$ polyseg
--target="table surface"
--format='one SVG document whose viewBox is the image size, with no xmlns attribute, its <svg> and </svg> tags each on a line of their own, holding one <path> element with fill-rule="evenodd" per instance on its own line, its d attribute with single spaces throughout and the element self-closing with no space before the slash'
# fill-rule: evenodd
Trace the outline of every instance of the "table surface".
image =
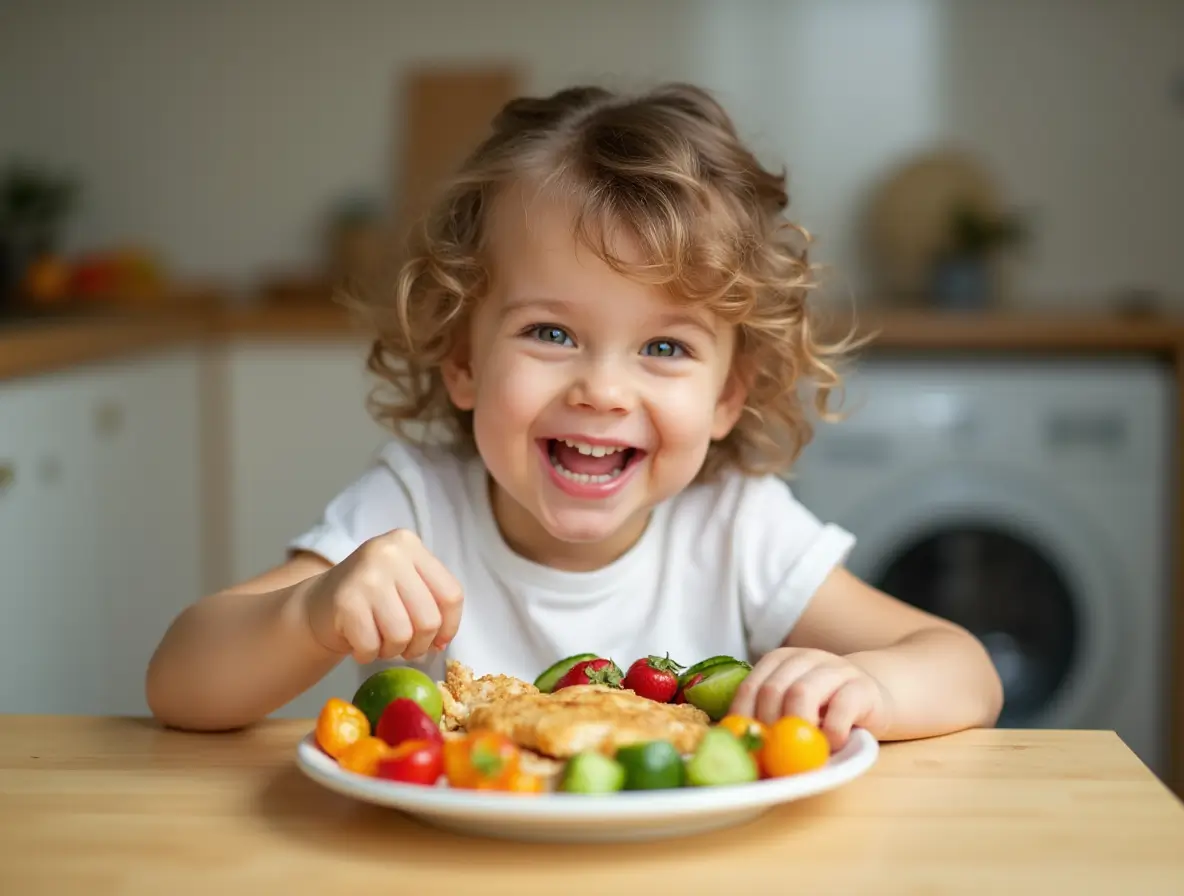
<svg viewBox="0 0 1184 896">
<path fill-rule="evenodd" d="M 303 776 L 294 763 L 295 747 L 312 722 L 284 720 L 229 734 L 189 734 L 166 730 L 144 719 L 0 716 L 0 893 L 174 894 L 345 893 L 616 894 L 658 888 L 664 893 L 797 891 L 832 894 L 933 893 L 1095 893 L 1184 893 L 1184 807 L 1113 733 L 1093 731 L 972 731 L 924 741 L 884 745 L 878 762 L 865 776 L 836 791 L 775 809 L 754 822 L 723 832 L 655 843 L 595 846 L 546 846 L 484 840 L 439 832 L 393 811 L 339 797 Z"/>
</svg>

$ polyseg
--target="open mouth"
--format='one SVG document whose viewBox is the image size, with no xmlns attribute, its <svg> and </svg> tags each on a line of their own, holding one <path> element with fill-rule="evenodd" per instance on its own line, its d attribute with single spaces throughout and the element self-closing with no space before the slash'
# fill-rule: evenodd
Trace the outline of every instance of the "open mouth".
<svg viewBox="0 0 1184 896">
<path fill-rule="evenodd" d="M 600 484 L 611 483 L 646 455 L 643 450 L 627 445 L 595 445 L 567 439 L 546 439 L 543 446 L 553 467 L 560 476 L 578 484 Z"/>
</svg>

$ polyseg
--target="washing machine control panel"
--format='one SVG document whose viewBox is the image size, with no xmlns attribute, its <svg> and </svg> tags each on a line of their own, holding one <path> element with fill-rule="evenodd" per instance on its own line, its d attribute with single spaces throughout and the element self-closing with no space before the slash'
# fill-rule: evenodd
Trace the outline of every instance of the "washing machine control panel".
<svg viewBox="0 0 1184 896">
<path fill-rule="evenodd" d="M 828 467 L 899 472 L 950 461 L 1033 468 L 1073 475 L 1101 475 L 1126 479 L 1145 477 L 1163 451 L 1164 419 L 1170 419 L 1171 394 L 1168 373 L 1151 366 L 1119 362 L 1053 362 L 1028 364 L 936 362 L 870 365 L 849 380 L 847 400 L 840 409 L 848 416 L 836 424 L 820 423 L 802 457 L 799 470 Z"/>
</svg>

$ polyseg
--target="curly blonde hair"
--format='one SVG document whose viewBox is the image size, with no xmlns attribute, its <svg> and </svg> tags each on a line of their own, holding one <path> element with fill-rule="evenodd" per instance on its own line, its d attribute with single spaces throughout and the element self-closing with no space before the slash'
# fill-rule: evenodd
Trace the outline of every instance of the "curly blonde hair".
<svg viewBox="0 0 1184 896">
<path fill-rule="evenodd" d="M 698 478 L 707 481 L 727 467 L 753 474 L 787 470 L 813 435 L 808 405 L 826 418 L 832 393 L 842 386 L 836 363 L 850 342 L 822 343 L 807 298 L 816 284 L 815 269 L 807 260 L 808 233 L 782 216 L 788 205 L 785 174 L 769 172 L 742 143 L 728 115 L 707 91 L 676 82 L 630 97 L 592 86 L 572 87 L 543 98 L 525 97 L 510 101 L 492 121 L 492 132 L 469 156 L 414 231 L 391 286 L 359 299 L 377 333 L 366 363 L 393 395 L 372 394 L 370 407 L 377 420 L 407 438 L 421 439 L 438 424 L 456 449 L 474 451 L 471 414 L 454 408 L 446 390 L 440 366 L 462 339 L 472 308 L 489 290 L 491 277 L 486 253 L 487 217 L 496 198 L 509 187 L 527 182 L 541 189 L 557 188 L 576 205 L 576 237 L 618 272 L 663 288 L 683 302 L 705 307 L 737 327 L 735 366 L 747 388 L 746 406 L 730 434 L 710 446 Z M 623 227 L 641 253 L 642 264 L 628 263 L 610 250 L 610 234 Z M 812 399 L 800 394 L 802 386 L 812 386 Z"/>
</svg>

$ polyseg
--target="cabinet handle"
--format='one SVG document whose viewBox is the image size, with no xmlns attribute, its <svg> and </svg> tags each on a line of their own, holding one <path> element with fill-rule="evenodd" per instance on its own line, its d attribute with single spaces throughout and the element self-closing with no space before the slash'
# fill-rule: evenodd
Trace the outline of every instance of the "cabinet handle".
<svg viewBox="0 0 1184 896">
<path fill-rule="evenodd" d="M 101 435 L 108 436 L 118 433 L 123 428 L 124 416 L 122 408 L 114 402 L 106 402 L 97 409 L 95 416 L 96 429 Z"/>
<path fill-rule="evenodd" d="M 15 482 L 15 468 L 13 464 L 8 462 L 0 462 L 0 496 L 7 492 Z"/>
</svg>

